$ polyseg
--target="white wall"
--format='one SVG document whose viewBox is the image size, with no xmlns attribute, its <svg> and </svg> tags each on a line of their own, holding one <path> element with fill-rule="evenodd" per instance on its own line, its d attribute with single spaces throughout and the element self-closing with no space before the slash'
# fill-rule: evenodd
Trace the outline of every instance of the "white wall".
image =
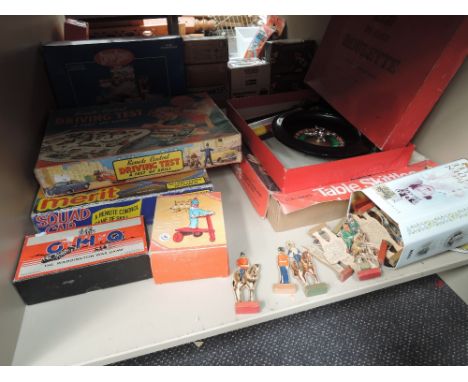
<svg viewBox="0 0 468 382">
<path fill-rule="evenodd" d="M 1 130 L 0 143 L 0 172 L 1 186 L 0 209 L 0 292 L 0 365 L 10 363 L 13 355 L 25 307 L 11 283 L 24 232 L 31 231 L 31 225 L 28 218 L 33 198 L 37 188 L 32 172 L 47 111 L 53 105 L 43 64 L 40 57 L 39 45 L 40 41 L 49 41 L 60 36 L 64 18 L 55 16 L 1 16 L 0 21 L 0 71 L 2 78 L 0 89 L 0 126 Z"/>
</svg>

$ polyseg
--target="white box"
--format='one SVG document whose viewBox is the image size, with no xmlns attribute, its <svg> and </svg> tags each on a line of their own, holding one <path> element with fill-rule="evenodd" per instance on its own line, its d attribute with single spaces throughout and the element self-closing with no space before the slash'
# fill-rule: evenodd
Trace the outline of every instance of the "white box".
<svg viewBox="0 0 468 382">
<path fill-rule="evenodd" d="M 230 60 L 228 64 L 230 82 L 231 94 L 231 98 L 244 96 L 268 94 L 270 87 L 270 64 L 266 61 L 255 58 L 251 59 L 236 59 Z"/>
<path fill-rule="evenodd" d="M 400 235 L 403 246 L 396 268 L 400 268 L 409 264 L 420 261 L 432 256 L 462 245 L 468 242 L 468 162 L 465 158 L 436 167 L 353 193 L 350 201 L 349 212 L 354 212 L 370 201 L 374 204 L 394 223 Z"/>
</svg>

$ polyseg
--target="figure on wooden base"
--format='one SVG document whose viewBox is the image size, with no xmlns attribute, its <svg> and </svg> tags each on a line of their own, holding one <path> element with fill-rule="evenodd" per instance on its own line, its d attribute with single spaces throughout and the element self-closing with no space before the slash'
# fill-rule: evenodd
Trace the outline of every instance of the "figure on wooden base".
<svg viewBox="0 0 468 382">
<path fill-rule="evenodd" d="M 304 294 L 309 297 L 325 293 L 329 290 L 327 284 L 320 282 L 318 277 L 317 272 L 312 256 L 306 247 L 301 254 L 299 263 L 295 262 L 291 264 L 291 268 L 293 272 L 294 277 L 299 280 L 303 287 Z"/>
<path fill-rule="evenodd" d="M 249 260 L 242 251 L 238 260 L 237 258 L 236 264 L 238 268 L 233 275 L 233 288 L 236 300 L 235 308 L 236 314 L 245 314 L 260 313 L 260 303 L 256 300 L 255 293 L 256 285 L 260 276 L 260 264 L 249 265 Z M 249 299 L 244 299 L 244 289 L 248 289 Z"/>
<path fill-rule="evenodd" d="M 289 269 L 290 263 L 289 258 L 285 251 L 284 247 L 278 247 L 277 262 L 278 267 L 280 272 L 280 282 L 273 285 L 273 293 L 290 294 L 294 294 L 297 290 L 297 286 L 293 283 L 290 282 L 289 275 Z"/>
</svg>

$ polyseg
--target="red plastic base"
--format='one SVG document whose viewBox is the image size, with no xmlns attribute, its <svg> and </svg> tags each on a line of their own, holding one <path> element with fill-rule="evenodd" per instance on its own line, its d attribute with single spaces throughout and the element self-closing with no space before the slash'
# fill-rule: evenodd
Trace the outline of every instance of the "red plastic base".
<svg viewBox="0 0 468 382">
<path fill-rule="evenodd" d="M 381 269 L 379 268 L 370 268 L 372 269 L 367 269 L 359 272 L 357 273 L 359 281 L 360 280 L 366 280 L 378 277 L 382 276 L 381 275 Z"/>
<path fill-rule="evenodd" d="M 380 264 L 383 264 L 385 260 L 388 246 L 388 243 L 384 240 L 382 240 L 378 255 L 378 260 Z"/>
<path fill-rule="evenodd" d="M 350 267 L 346 267 L 339 275 L 339 279 L 342 283 L 343 282 L 349 278 L 354 272 L 352 268 Z"/>
<path fill-rule="evenodd" d="M 248 302 L 237 302 L 235 305 L 235 310 L 236 314 L 255 314 L 260 312 L 260 305 L 258 301 L 250 301 Z"/>
</svg>

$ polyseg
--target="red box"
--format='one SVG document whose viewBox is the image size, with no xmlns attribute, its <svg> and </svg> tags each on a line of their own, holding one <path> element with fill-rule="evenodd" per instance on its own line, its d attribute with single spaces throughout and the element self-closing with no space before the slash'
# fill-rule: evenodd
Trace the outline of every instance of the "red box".
<svg viewBox="0 0 468 382">
<path fill-rule="evenodd" d="M 389 17 L 333 17 L 306 77 L 306 83 L 313 88 L 378 147 L 381 152 L 323 163 L 293 168 L 286 168 L 263 141 L 254 133 L 245 120 L 246 116 L 256 110 L 258 114 L 283 110 L 308 98 L 313 100 L 318 95 L 310 90 L 229 100 L 227 108 L 228 116 L 242 133 L 243 139 L 268 173 L 283 192 L 292 192 L 307 188 L 336 183 L 401 168 L 407 164 L 414 148 L 409 142 L 463 61 L 467 51 L 468 21 L 463 17 Z M 382 68 L 361 55 L 362 46 L 371 47 L 373 54 L 378 51 L 394 58 Z M 375 26 L 371 35 L 368 29 L 370 24 L 382 25 L 385 33 Z M 350 49 L 347 45 L 354 47 L 355 40 L 362 42 L 359 48 Z"/>
<path fill-rule="evenodd" d="M 468 53 L 468 18 L 464 16 L 336 16 L 331 19 L 321 45 L 316 54 L 307 74 L 305 82 L 315 90 L 348 120 L 370 139 L 375 145 L 384 150 L 399 148 L 408 143 L 431 110 L 456 72 L 463 63 Z"/>
</svg>

